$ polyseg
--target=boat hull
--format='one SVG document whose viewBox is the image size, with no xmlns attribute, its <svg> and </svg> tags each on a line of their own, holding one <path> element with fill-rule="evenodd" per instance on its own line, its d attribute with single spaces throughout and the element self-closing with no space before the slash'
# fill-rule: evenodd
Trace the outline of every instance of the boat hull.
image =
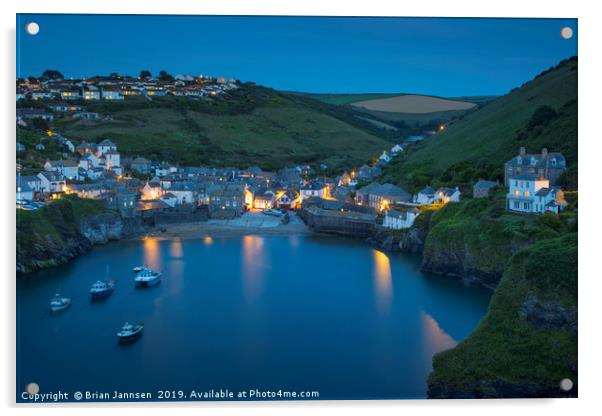
<svg viewBox="0 0 602 416">
<path fill-rule="evenodd" d="M 59 306 L 50 306 L 50 311 L 53 312 L 58 312 L 66 309 L 70 307 L 71 305 L 71 303 L 67 303 L 67 304 Z"/>
<path fill-rule="evenodd" d="M 154 286 L 160 283 L 161 279 L 159 278 L 154 278 L 156 279 L 140 281 L 136 281 L 136 285 L 142 287 L 149 287 Z"/>
<path fill-rule="evenodd" d="M 99 299 L 104 298 L 109 296 L 113 293 L 114 289 L 112 288 L 108 289 L 103 291 L 93 292 L 90 293 L 92 299 Z"/>
<path fill-rule="evenodd" d="M 125 343 L 133 341 L 137 339 L 142 335 L 144 329 L 140 329 L 136 332 L 128 335 L 119 335 L 118 333 L 119 342 L 121 343 Z"/>
</svg>

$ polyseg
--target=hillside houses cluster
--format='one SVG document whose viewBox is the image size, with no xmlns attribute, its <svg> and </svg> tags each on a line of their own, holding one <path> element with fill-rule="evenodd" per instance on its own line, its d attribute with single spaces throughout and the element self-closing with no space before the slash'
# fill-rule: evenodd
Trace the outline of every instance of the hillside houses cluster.
<svg viewBox="0 0 602 416">
<path fill-rule="evenodd" d="M 230 90 L 238 88 L 238 81 L 234 79 L 227 79 L 223 77 L 218 77 L 179 75 L 165 79 L 150 77 L 145 78 L 115 75 L 110 76 L 99 76 L 82 79 L 58 79 L 42 80 L 33 78 L 17 79 L 16 101 L 29 100 L 59 101 L 55 105 L 55 111 L 64 112 L 76 112 L 78 106 L 72 104 L 81 101 L 120 101 L 132 96 L 144 96 L 149 98 L 169 95 L 187 97 L 203 97 L 216 96 Z"/>
<path fill-rule="evenodd" d="M 234 218 L 249 210 L 264 210 L 277 209 L 296 210 L 323 200 L 328 209 L 336 206 L 342 212 L 359 211 L 365 214 L 379 216 L 384 226 L 391 228 L 407 228 L 419 213 L 415 208 L 416 197 L 393 184 L 376 182 L 375 178 L 382 174 L 379 165 L 371 166 L 365 165 L 334 178 L 318 176 L 318 172 L 308 165 L 289 167 L 273 172 L 265 171 L 257 167 L 243 169 L 194 166 L 184 166 L 150 160 L 143 157 L 125 157 L 120 154 L 115 143 L 107 138 L 97 143 L 83 142 L 76 145 L 56 133 L 53 138 L 65 144 L 72 152 L 69 156 L 56 160 L 48 160 L 44 163 L 43 170 L 35 175 L 22 175 L 18 171 L 17 182 L 17 200 L 21 208 L 32 209 L 31 201 L 37 203 L 59 198 L 66 194 L 76 194 L 80 197 L 101 200 L 109 207 L 120 210 L 123 215 L 131 216 L 174 211 L 204 209 L 211 218 Z M 356 189 L 359 180 L 366 182 L 367 186 Z"/>
</svg>

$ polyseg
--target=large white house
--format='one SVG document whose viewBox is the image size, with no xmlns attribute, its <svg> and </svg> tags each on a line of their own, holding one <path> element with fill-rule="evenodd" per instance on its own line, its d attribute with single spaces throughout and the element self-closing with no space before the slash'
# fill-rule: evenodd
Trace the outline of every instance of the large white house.
<svg viewBox="0 0 602 416">
<path fill-rule="evenodd" d="M 391 229 L 399 229 L 408 228 L 412 226 L 416 217 L 420 214 L 419 210 L 415 208 L 410 209 L 401 211 L 393 210 L 386 210 L 383 222 L 383 227 Z"/>
<path fill-rule="evenodd" d="M 566 204 L 561 189 L 554 187 L 550 187 L 549 180 L 542 177 L 538 178 L 528 175 L 523 176 L 510 177 L 508 181 L 509 187 L 509 191 L 507 195 L 507 206 L 509 210 L 518 212 L 535 213 L 542 213 L 549 212 L 558 213 Z"/>
</svg>

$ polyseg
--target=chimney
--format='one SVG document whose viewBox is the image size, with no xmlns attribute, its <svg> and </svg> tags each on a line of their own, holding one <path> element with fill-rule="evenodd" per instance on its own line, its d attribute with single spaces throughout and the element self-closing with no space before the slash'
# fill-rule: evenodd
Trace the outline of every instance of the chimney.
<svg viewBox="0 0 602 416">
<path fill-rule="evenodd" d="M 547 156 L 548 154 L 548 149 L 544 147 L 545 148 L 542 148 L 541 152 L 542 156 Z"/>
<path fill-rule="evenodd" d="M 526 150 L 525 147 L 520 147 L 519 152 L 520 155 L 523 156 L 526 154 Z"/>
</svg>

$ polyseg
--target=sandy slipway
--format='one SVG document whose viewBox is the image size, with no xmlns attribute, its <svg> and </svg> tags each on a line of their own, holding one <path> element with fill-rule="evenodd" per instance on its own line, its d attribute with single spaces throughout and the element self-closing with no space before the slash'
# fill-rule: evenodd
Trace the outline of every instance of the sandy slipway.
<svg viewBox="0 0 602 416">
<path fill-rule="evenodd" d="M 281 218 L 265 215 L 260 212 L 248 212 L 240 217 L 230 220 L 210 220 L 206 222 L 183 223 L 166 226 L 164 233 L 159 229 L 153 229 L 147 233 L 139 235 L 133 238 L 139 239 L 148 237 L 163 238 L 200 238 L 208 236 L 221 236 L 225 237 L 249 234 L 270 234 L 277 235 L 300 234 L 307 234 L 311 232 L 296 214 L 291 214 L 289 223 L 285 224 L 281 223 Z"/>
</svg>

